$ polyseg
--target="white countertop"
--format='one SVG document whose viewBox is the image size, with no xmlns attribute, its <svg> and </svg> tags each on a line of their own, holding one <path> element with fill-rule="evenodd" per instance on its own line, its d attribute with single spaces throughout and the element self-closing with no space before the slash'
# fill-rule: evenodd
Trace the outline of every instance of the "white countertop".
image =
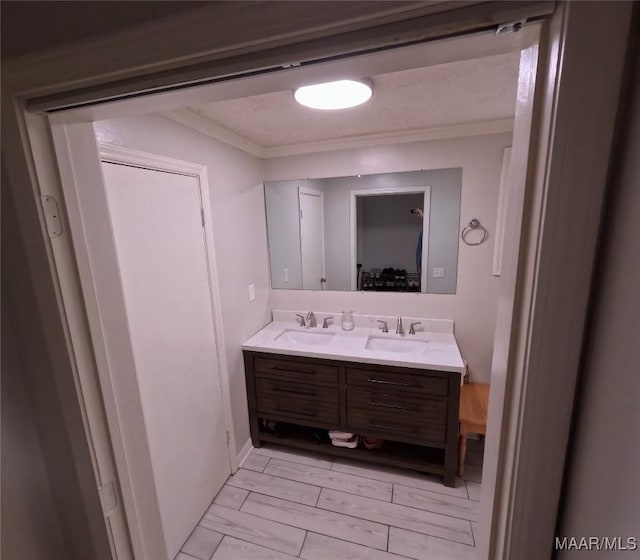
<svg viewBox="0 0 640 560">
<path fill-rule="evenodd" d="M 300 327 L 293 319 L 295 312 L 289 320 L 284 320 L 283 314 L 274 312 L 275 321 L 271 322 L 242 345 L 243 350 L 320 358 L 442 371 L 464 373 L 464 364 L 453 331 L 453 324 L 448 332 L 417 331 L 415 335 L 406 334 L 402 336 L 395 334 L 395 323 L 389 322 L 389 333 L 384 333 L 376 328 L 361 326 L 364 320 L 357 320 L 355 328 L 351 331 L 342 331 L 338 314 L 336 324 L 323 329 L 321 317 L 327 314 L 317 313 L 319 327 L 311 328 Z M 365 348 L 369 338 L 414 341 L 426 341 L 424 347 L 406 352 L 392 352 Z M 325 334 L 334 334 L 326 344 L 319 345 L 291 341 L 288 336 L 280 336 L 286 331 Z M 404 322 L 405 332 L 409 330 L 409 317 Z M 430 320 L 424 320 L 423 325 L 430 326 Z M 375 324 L 375 318 L 366 322 Z M 437 328 L 441 331 L 449 329 Z"/>
</svg>

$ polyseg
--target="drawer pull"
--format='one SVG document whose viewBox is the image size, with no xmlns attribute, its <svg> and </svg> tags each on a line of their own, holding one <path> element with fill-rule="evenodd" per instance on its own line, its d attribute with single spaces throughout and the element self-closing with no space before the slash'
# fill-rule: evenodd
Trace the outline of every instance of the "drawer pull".
<svg viewBox="0 0 640 560">
<path fill-rule="evenodd" d="M 415 407 L 411 407 L 403 405 L 399 405 L 384 403 L 377 402 L 373 401 L 369 401 L 367 404 L 370 406 L 376 406 L 395 409 L 416 411 L 417 409 Z"/>
<path fill-rule="evenodd" d="M 386 426 L 369 423 L 367 427 L 378 429 L 401 432 L 412 432 L 415 430 L 408 430 L 403 428 L 393 427 Z"/>
<path fill-rule="evenodd" d="M 293 368 L 278 366 L 277 365 L 270 368 L 271 369 L 275 371 L 291 372 L 300 373 L 311 374 L 315 374 L 315 370 L 311 369 L 299 368 L 301 367 L 296 366 L 295 370 L 291 369 Z"/>
<path fill-rule="evenodd" d="M 315 390 L 292 389 L 286 388 L 280 388 L 277 384 L 274 388 L 274 391 L 282 393 L 291 394 L 303 395 L 308 396 L 316 396 L 317 394 Z"/>
<path fill-rule="evenodd" d="M 315 417 L 317 416 L 317 412 L 316 411 L 310 412 L 305 412 L 294 410 L 278 407 L 276 407 L 276 411 L 286 413 L 298 415 L 302 415 L 311 417 Z"/>
<path fill-rule="evenodd" d="M 373 378 L 369 378 L 368 377 L 367 382 L 372 383 L 384 384 L 391 385 L 408 387 L 413 386 L 410 384 L 405 382 L 401 382 L 382 380 L 377 379 Z"/>
</svg>

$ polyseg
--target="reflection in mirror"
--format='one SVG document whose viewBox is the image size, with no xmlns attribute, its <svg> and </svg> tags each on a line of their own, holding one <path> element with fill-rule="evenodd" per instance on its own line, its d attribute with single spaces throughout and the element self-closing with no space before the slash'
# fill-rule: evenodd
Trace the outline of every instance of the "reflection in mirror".
<svg viewBox="0 0 640 560">
<path fill-rule="evenodd" d="M 265 199 L 272 289 L 304 289 L 394 291 L 452 294 L 456 292 L 462 168 L 432 170 L 378 174 L 362 176 L 285 181 L 265 183 Z"/>
</svg>

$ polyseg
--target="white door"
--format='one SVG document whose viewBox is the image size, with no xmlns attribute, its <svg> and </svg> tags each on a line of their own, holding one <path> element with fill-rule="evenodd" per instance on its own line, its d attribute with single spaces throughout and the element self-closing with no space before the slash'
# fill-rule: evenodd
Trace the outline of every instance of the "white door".
<svg viewBox="0 0 640 560">
<path fill-rule="evenodd" d="M 201 197 L 199 180 L 195 177 L 104 162 L 102 167 L 118 262 L 121 274 L 128 323 L 161 522 L 168 558 L 174 557 L 230 474 L 227 438 L 217 362 L 205 234 L 201 217 Z"/>
<path fill-rule="evenodd" d="M 303 289 L 323 289 L 323 284 L 320 280 L 324 278 L 324 231 L 323 208 L 323 192 L 314 190 L 299 188 L 300 228 L 302 272 L 302 279 Z"/>
</svg>

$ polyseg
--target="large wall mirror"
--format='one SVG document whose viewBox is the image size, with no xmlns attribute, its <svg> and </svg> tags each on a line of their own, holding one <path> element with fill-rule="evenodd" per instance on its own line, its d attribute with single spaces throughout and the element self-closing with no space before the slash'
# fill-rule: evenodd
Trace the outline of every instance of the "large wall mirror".
<svg viewBox="0 0 640 560">
<path fill-rule="evenodd" d="M 264 183 L 272 289 L 287 289 L 391 291 L 451 294 L 456 293 L 462 168 L 432 170 Z"/>
</svg>

